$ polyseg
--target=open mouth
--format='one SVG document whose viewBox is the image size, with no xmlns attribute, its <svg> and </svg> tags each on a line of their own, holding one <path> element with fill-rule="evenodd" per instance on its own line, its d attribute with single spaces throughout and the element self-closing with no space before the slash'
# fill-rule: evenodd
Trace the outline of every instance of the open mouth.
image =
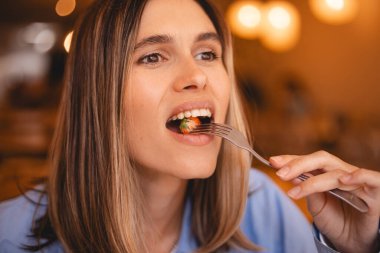
<svg viewBox="0 0 380 253">
<path fill-rule="evenodd" d="M 209 109 L 205 109 L 201 108 L 203 109 L 194 109 L 190 111 L 186 111 L 178 113 L 178 114 L 171 117 L 166 123 L 166 127 L 170 130 L 176 133 L 183 134 L 187 134 L 189 133 L 198 126 L 202 124 L 212 123 L 213 121 L 213 116 L 210 110 Z"/>
</svg>

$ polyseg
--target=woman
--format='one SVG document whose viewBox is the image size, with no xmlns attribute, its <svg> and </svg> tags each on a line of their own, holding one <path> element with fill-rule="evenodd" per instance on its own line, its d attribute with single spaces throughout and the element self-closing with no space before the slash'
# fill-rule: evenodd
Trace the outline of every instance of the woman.
<svg viewBox="0 0 380 253">
<path fill-rule="evenodd" d="M 231 43 L 221 18 L 206 1 L 176 0 L 110 0 L 96 2 L 77 25 L 69 59 L 59 124 L 56 132 L 52 155 L 52 172 L 47 189 L 47 197 L 43 195 L 40 203 L 48 202 L 48 207 L 39 204 L 36 214 L 32 215 L 33 205 L 21 198 L 4 203 L 0 209 L 1 217 L 0 247 L 11 252 L 26 250 L 40 250 L 46 252 L 214 252 L 249 252 L 261 250 L 265 252 L 316 252 L 311 230 L 302 215 L 294 206 L 263 174 L 249 169 L 250 161 L 246 153 L 231 146 L 217 138 L 205 135 L 185 135 L 177 133 L 175 119 L 185 117 L 202 117 L 231 125 L 246 133 L 233 74 Z M 300 173 L 322 168 L 328 172 L 300 184 L 290 195 L 296 198 L 309 195 L 310 209 L 315 215 L 315 224 L 332 246 L 343 252 L 375 252 L 379 217 L 380 187 L 379 173 L 361 170 L 325 153 L 317 153 L 309 156 L 297 157 L 292 156 L 274 157 L 271 161 L 285 181 L 294 178 Z M 368 204 L 371 211 L 366 214 L 359 214 L 345 205 L 337 206 L 335 201 L 317 192 L 343 186 L 358 188 L 357 192 Z M 33 228 L 33 238 L 25 237 L 37 217 L 42 217 Z M 353 243 L 345 241 L 354 237 Z M 329 175 L 325 184 L 324 175 Z"/>
</svg>

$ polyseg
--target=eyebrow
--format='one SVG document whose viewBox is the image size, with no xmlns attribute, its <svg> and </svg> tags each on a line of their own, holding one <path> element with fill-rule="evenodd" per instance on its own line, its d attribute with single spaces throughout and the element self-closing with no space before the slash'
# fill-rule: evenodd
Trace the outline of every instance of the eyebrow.
<svg viewBox="0 0 380 253">
<path fill-rule="evenodd" d="M 221 41 L 220 37 L 217 33 L 213 32 L 205 32 L 207 33 L 203 33 L 199 34 L 195 40 L 195 42 L 197 42 L 209 40 L 217 41 L 217 42 L 221 43 Z"/>
<path fill-rule="evenodd" d="M 134 48 L 134 50 L 150 45 L 159 44 L 165 44 L 173 42 L 173 37 L 163 34 L 159 34 L 157 35 L 153 35 L 145 38 L 138 42 Z M 202 33 L 197 36 L 194 42 L 197 42 L 211 40 L 221 43 L 221 41 L 220 37 L 217 33 L 213 32 L 204 32 L 206 33 Z"/>
<path fill-rule="evenodd" d="M 150 36 L 143 39 L 139 42 L 136 45 L 134 49 L 135 50 L 148 45 L 160 44 L 164 44 L 169 43 L 173 41 L 172 37 L 168 35 L 152 35 L 154 36 Z"/>
</svg>

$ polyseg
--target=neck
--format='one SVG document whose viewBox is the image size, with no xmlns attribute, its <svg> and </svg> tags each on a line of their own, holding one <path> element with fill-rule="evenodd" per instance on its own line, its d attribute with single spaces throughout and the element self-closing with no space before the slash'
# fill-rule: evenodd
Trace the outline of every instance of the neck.
<svg viewBox="0 0 380 253">
<path fill-rule="evenodd" d="M 146 202 L 146 213 L 150 216 L 145 231 L 147 231 L 146 237 L 148 242 L 148 248 L 155 249 L 151 252 L 170 252 L 178 240 L 181 228 L 185 197 L 187 185 L 187 181 L 166 175 L 156 175 L 142 175 L 142 181 L 143 191 Z"/>
</svg>

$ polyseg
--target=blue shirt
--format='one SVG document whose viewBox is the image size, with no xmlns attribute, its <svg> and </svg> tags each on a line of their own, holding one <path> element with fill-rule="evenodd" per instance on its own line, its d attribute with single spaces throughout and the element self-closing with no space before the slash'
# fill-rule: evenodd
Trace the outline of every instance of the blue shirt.
<svg viewBox="0 0 380 253">
<path fill-rule="evenodd" d="M 250 181 L 250 187 L 253 193 L 249 195 L 245 212 L 241 222 L 241 228 L 243 232 L 250 240 L 265 249 L 261 252 L 274 253 L 315 253 L 317 250 L 315 245 L 311 226 L 300 211 L 290 199 L 264 174 L 256 170 L 251 170 L 249 179 Z M 19 247 L 26 244 L 31 246 L 36 244 L 33 238 L 28 237 L 34 217 L 40 217 L 46 210 L 46 205 L 41 206 L 35 215 L 36 205 L 27 200 L 23 195 L 19 197 L 0 203 L 0 253 L 26 253 Z M 181 232 L 176 251 L 178 253 L 184 253 L 195 252 L 197 245 L 195 238 L 191 233 L 191 201 L 186 202 L 182 225 Z M 47 253 L 54 253 L 63 252 L 61 244 L 57 242 L 43 250 Z M 27 193 L 27 196 L 37 202 L 40 194 L 37 192 L 32 191 Z M 241 250 L 231 249 L 228 253 L 247 252 Z"/>
</svg>

